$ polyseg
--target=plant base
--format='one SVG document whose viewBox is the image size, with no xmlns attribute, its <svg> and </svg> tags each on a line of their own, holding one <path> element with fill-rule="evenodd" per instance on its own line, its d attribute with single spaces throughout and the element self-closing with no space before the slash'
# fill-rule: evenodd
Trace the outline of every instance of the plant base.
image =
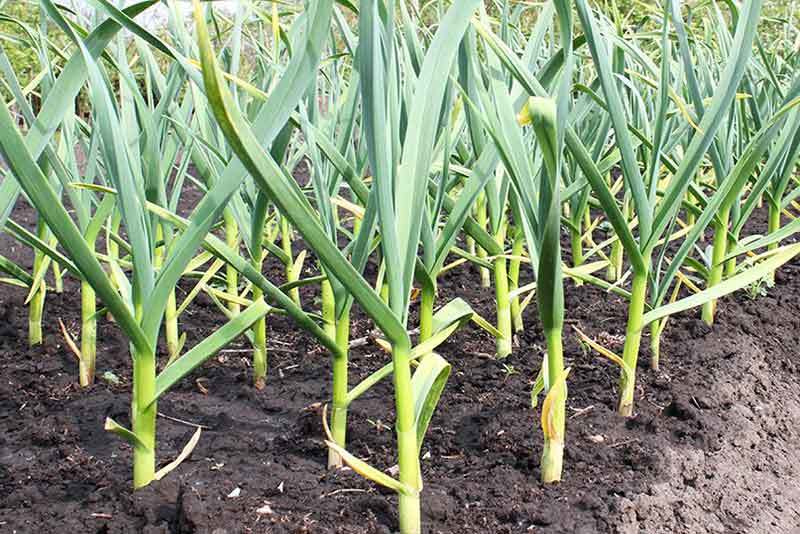
<svg viewBox="0 0 800 534">
<path fill-rule="evenodd" d="M 551 440 L 545 440 L 541 461 L 541 474 L 542 482 L 547 484 L 561 481 L 563 465 L 564 443 L 559 441 Z"/>
<path fill-rule="evenodd" d="M 633 403 L 632 399 L 628 400 L 624 399 L 621 399 L 618 409 L 618 415 L 625 417 L 632 417 L 633 413 Z"/>
<path fill-rule="evenodd" d="M 511 340 L 507 338 L 496 338 L 496 358 L 505 358 L 509 356 L 512 352 L 512 347 Z"/>
<path fill-rule="evenodd" d="M 421 534 L 421 523 L 420 500 L 418 495 L 414 496 L 400 495 L 398 508 L 400 532 L 402 534 Z"/>
</svg>

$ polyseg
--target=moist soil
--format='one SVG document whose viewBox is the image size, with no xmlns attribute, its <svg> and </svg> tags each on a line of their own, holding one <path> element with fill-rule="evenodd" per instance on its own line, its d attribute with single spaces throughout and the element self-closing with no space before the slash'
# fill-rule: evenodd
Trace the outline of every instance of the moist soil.
<svg viewBox="0 0 800 534">
<path fill-rule="evenodd" d="M 513 356 L 496 361 L 493 340 L 474 326 L 465 326 L 438 349 L 454 368 L 422 448 L 424 531 L 432 533 L 798 533 L 800 510 L 800 260 L 778 271 L 775 286 L 756 298 L 743 291 L 720 302 L 716 323 L 709 329 L 692 310 L 670 320 L 662 340 L 661 373 L 649 370 L 648 335 L 643 338 L 634 418 L 622 419 L 615 414 L 619 370 L 583 347 L 572 329 L 574 325 L 620 354 L 624 336 L 626 303 L 600 290 L 566 284 L 565 358 L 570 368 L 564 482 L 546 488 L 538 481 L 542 438 L 538 409 L 532 411 L 530 393 L 545 347 L 534 304 L 525 310 L 525 332 L 517 336 Z M 268 317 L 269 375 L 264 391 L 252 388 L 246 340 L 235 342 L 171 390 L 159 401 L 158 458 L 162 466 L 176 457 L 200 424 L 204 429 L 193 454 L 165 478 L 138 492 L 131 491 L 131 448 L 102 429 L 107 415 L 127 425 L 132 376 L 127 342 L 114 324 L 104 318 L 99 323 L 97 384 L 84 390 L 77 386 L 77 363 L 64 342 L 58 320 L 76 337 L 79 333 L 79 296 L 76 282 L 67 278 L 63 294 L 47 294 L 44 345 L 28 348 L 26 290 L 0 284 L 0 532 L 289 533 L 387 533 L 397 531 L 396 496 L 348 470 L 327 471 L 320 409 L 330 396 L 330 362 L 325 350 L 281 316 Z M 347 449 L 382 470 L 395 466 L 391 381 L 366 392 L 350 409 Z M 439 303 L 460 295 L 490 321 L 494 316 L 492 290 L 481 288 L 479 273 L 462 266 L 440 279 Z M 180 319 L 190 347 L 219 326 L 221 315 L 212 301 L 201 296 Z M 372 343 L 351 351 L 352 384 L 387 362 L 387 355 Z M 3 254 L 29 268 L 31 252 L 4 236 L 0 238 Z M 353 339 L 370 335 L 373 326 L 358 309 L 353 311 Z M 22 200 L 12 217 L 30 226 L 33 212 Z M 318 306 L 314 290 L 301 293 L 307 310 Z M 273 280 L 283 281 L 279 266 L 268 263 L 265 270 Z M 179 301 L 192 287 L 188 281 L 180 286 Z M 102 377 L 107 371 L 119 379 L 118 385 Z"/>
</svg>

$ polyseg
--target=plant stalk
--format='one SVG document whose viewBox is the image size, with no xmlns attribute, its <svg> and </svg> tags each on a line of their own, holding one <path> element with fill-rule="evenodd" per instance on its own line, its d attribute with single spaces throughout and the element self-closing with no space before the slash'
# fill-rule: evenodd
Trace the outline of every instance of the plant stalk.
<svg viewBox="0 0 800 534">
<path fill-rule="evenodd" d="M 180 345 L 178 321 L 176 296 L 174 288 L 169 294 L 167 299 L 164 318 L 166 343 L 168 352 L 168 361 L 171 362 L 178 358 L 180 349 Z"/>
<path fill-rule="evenodd" d="M 328 336 L 335 338 L 336 334 L 335 303 L 335 297 L 330 283 L 328 279 L 321 281 L 321 301 L 323 324 L 323 329 Z"/>
<path fill-rule="evenodd" d="M 724 276 L 726 279 L 736 275 L 737 263 L 736 257 L 730 257 L 725 263 L 725 269 Z M 729 238 L 727 246 L 727 251 L 734 250 L 736 246 L 736 242 L 733 238 Z"/>
<path fill-rule="evenodd" d="M 410 349 L 407 345 L 393 345 L 394 383 L 396 411 L 396 430 L 398 446 L 399 480 L 408 487 L 414 490 L 408 494 L 399 493 L 399 522 L 401 534 L 421 534 L 421 517 L 419 493 L 420 487 L 419 452 L 416 433 L 414 407 L 414 400 L 411 382 Z"/>
<path fill-rule="evenodd" d="M 28 303 L 29 311 L 28 321 L 29 327 L 29 345 L 33 346 L 41 344 L 43 339 L 42 328 L 42 318 L 47 288 L 44 276 L 39 283 L 38 287 Z M 35 253 L 33 268 L 33 273 L 38 273 L 42 268 L 46 268 L 47 257 L 42 252 L 37 249 Z M 37 236 L 44 241 L 47 241 L 48 230 L 43 220 L 39 220 L 37 224 Z"/>
<path fill-rule="evenodd" d="M 565 430 L 566 408 L 566 385 L 554 403 L 552 410 L 552 417 L 555 433 L 549 436 L 545 432 L 544 444 L 540 468 L 543 483 L 552 483 L 560 481 L 562 477 Z M 556 327 L 545 332 L 547 347 L 547 366 L 548 382 L 551 386 L 561 379 L 564 372 L 563 360 L 562 327 Z"/>
<path fill-rule="evenodd" d="M 725 267 L 723 260 L 727 252 L 728 236 L 728 224 L 730 216 L 730 208 L 722 208 L 718 214 L 719 221 L 715 221 L 711 264 L 709 270 L 709 277 L 706 284 L 707 289 L 715 286 L 722 281 Z M 714 299 L 704 304 L 702 308 L 702 318 L 705 323 L 709 325 L 713 325 L 717 301 Z"/>
<path fill-rule="evenodd" d="M 585 263 L 582 241 L 581 222 L 579 217 L 574 221 L 578 229 L 570 228 L 570 242 L 572 257 L 572 263 L 575 268 L 579 267 Z M 575 280 L 575 285 L 579 287 L 583 285 L 583 281 L 579 280 Z"/>
<path fill-rule="evenodd" d="M 251 328 L 253 335 L 253 374 L 254 386 L 261 391 L 265 386 L 268 363 L 268 357 L 266 339 L 266 315 L 257 320 Z M 256 301 L 263 297 L 263 291 L 258 287 L 254 285 L 252 291 L 253 300 Z M 260 262 L 253 262 L 258 264 L 259 273 L 261 267 Z"/>
<path fill-rule="evenodd" d="M 168 354 L 168 365 L 174 361 L 179 355 L 180 346 L 177 316 L 177 308 L 175 290 L 173 289 L 168 296 L 165 309 L 164 321 L 165 337 Z M 154 265 L 158 270 L 163 266 L 164 258 L 166 254 L 166 245 L 155 249 L 154 256 Z M 156 236 L 158 240 L 164 239 L 165 234 L 163 225 L 156 226 Z"/>
<path fill-rule="evenodd" d="M 93 384 L 95 379 L 96 349 L 97 328 L 95 315 L 96 311 L 96 298 L 95 293 L 91 285 L 84 281 L 81 282 L 81 314 L 82 318 L 80 355 L 79 366 L 79 382 L 82 387 L 87 387 Z"/>
<path fill-rule="evenodd" d="M 660 371 L 660 349 L 663 320 L 659 320 L 657 321 L 653 321 L 650 325 L 651 334 L 650 338 L 651 358 L 651 369 L 654 371 Z"/>
<path fill-rule="evenodd" d="M 487 205 L 485 195 L 483 192 L 478 197 L 476 204 L 476 221 L 481 228 L 486 229 L 488 221 Z M 479 269 L 481 280 L 481 287 L 488 288 L 491 284 L 489 268 L 479 267 Z M 486 259 L 488 255 L 485 249 L 479 246 L 477 248 L 477 256 L 481 259 Z"/>
<path fill-rule="evenodd" d="M 769 202 L 768 217 L 768 234 L 778 231 L 780 229 L 781 221 L 781 212 L 780 207 L 776 205 L 772 202 Z M 768 246 L 768 250 L 773 250 L 778 249 L 779 243 L 773 243 Z"/>
<path fill-rule="evenodd" d="M 496 358 L 504 358 L 511 354 L 512 331 L 511 308 L 509 294 L 509 283 L 507 271 L 507 260 L 503 257 L 496 257 L 493 261 L 494 268 L 493 269 L 494 277 L 497 319 L 496 324 L 498 330 L 502 335 L 496 339 Z M 495 237 L 498 244 L 502 247 L 504 246 L 506 233 L 505 224 L 501 223 L 500 229 Z"/>
<path fill-rule="evenodd" d="M 238 250 L 238 230 L 236 222 L 231 211 L 227 208 L 223 213 L 223 218 L 226 240 L 226 244 L 235 250 Z M 226 270 L 227 293 L 237 298 L 238 294 L 238 271 L 231 265 L 227 263 Z M 228 308 L 233 315 L 239 314 L 241 307 L 237 302 L 228 301 Z"/>
<path fill-rule="evenodd" d="M 419 327 L 419 343 L 423 342 L 430 338 L 433 333 L 433 313 L 435 301 L 435 295 L 436 291 L 435 287 L 431 284 L 424 282 L 421 289 Z"/>
<path fill-rule="evenodd" d="M 607 278 L 610 283 L 618 280 L 622 277 L 623 267 L 624 250 L 620 240 L 616 239 L 612 244 L 609 260 L 610 262 L 607 268 Z M 623 205 L 623 213 L 625 216 L 626 220 L 630 220 L 630 202 L 626 195 Z"/>
<path fill-rule="evenodd" d="M 29 302 L 29 345 L 33 346 L 41 344 L 43 339 L 42 328 L 42 321 L 43 311 L 46 293 L 46 285 L 43 279 L 39 284 L 38 289 Z"/>
<path fill-rule="evenodd" d="M 621 376 L 620 385 L 619 414 L 628 418 L 633 414 L 633 409 L 637 363 L 642 334 L 644 309 L 646 300 L 648 271 L 634 272 L 632 284 L 631 297 L 628 312 L 628 319 L 623 356 L 623 360 L 631 371 L 630 376 L 626 377 L 624 371 Z"/>
<path fill-rule="evenodd" d="M 509 289 L 511 293 L 519 288 L 519 280 L 521 261 L 519 258 L 523 255 L 525 238 L 524 233 L 521 228 L 516 228 L 512 248 L 512 256 L 515 257 L 509 261 Z M 520 299 L 518 295 L 511 298 L 510 309 L 514 332 L 520 332 L 524 331 L 524 326 L 520 304 Z"/>
<path fill-rule="evenodd" d="M 281 244 L 283 251 L 288 258 L 285 268 L 285 273 L 288 284 L 299 280 L 299 273 L 295 273 L 293 260 L 292 245 L 292 234 L 288 219 L 282 216 L 280 220 Z M 295 287 L 288 292 L 290 297 L 299 307 L 301 304 L 299 292 L 299 288 Z"/>
<path fill-rule="evenodd" d="M 154 353 L 150 352 L 137 352 L 134 358 L 132 417 L 132 430 L 142 444 L 133 448 L 133 478 L 134 490 L 148 485 L 154 478 L 155 472 L 155 443 L 157 403 L 153 402 L 147 407 L 148 402 L 155 396 L 156 364 Z"/>
<path fill-rule="evenodd" d="M 331 425 L 331 431 L 334 441 L 339 445 L 344 448 L 346 444 L 347 416 L 348 403 L 347 399 L 348 393 L 348 357 L 350 330 L 350 321 L 349 312 L 345 312 L 343 316 L 336 322 L 336 342 L 341 350 L 341 354 L 334 354 L 332 363 L 333 383 Z M 341 456 L 329 447 L 328 462 L 328 469 L 342 468 L 343 462 Z"/>
<path fill-rule="evenodd" d="M 63 278 L 64 272 L 58 262 L 52 262 L 53 271 L 54 279 L 54 283 L 55 293 L 59 294 L 63 293 Z"/>
</svg>

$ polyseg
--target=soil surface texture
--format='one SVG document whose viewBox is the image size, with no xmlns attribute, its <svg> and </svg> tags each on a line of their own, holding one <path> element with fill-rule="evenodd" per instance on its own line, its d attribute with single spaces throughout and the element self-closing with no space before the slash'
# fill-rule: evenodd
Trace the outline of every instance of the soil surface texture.
<svg viewBox="0 0 800 534">
<path fill-rule="evenodd" d="M 649 370 L 648 335 L 642 342 L 634 418 L 616 416 L 618 367 L 581 346 L 572 325 L 621 354 L 626 315 L 625 302 L 596 288 L 566 285 L 565 357 L 570 368 L 564 482 L 547 488 L 540 483 L 538 465 L 542 443 L 539 408 L 532 411 L 530 393 L 546 345 L 532 304 L 525 311 L 525 332 L 517 336 L 514 354 L 504 360 L 493 359 L 494 341 L 476 326 L 465 326 L 438 349 L 454 368 L 422 448 L 423 518 L 428 533 L 798 533 L 800 513 L 800 260 L 779 270 L 775 286 L 756 298 L 744 291 L 722 300 L 714 327 L 706 327 L 695 310 L 671 319 L 663 336 L 660 373 Z M 194 453 L 167 477 L 138 492 L 131 491 L 131 448 L 102 429 L 107 415 L 127 426 L 132 372 L 127 343 L 115 325 L 104 318 L 99 323 L 97 384 L 85 390 L 77 386 L 77 364 L 60 333 L 59 318 L 74 336 L 80 335 L 78 283 L 67 278 L 63 294 L 49 293 L 45 306 L 45 344 L 28 348 L 26 290 L 0 284 L 0 532 L 289 533 L 389 533 L 397 530 L 395 496 L 347 469 L 328 473 L 320 409 L 330 396 L 330 361 L 326 351 L 282 316 L 268 317 L 269 371 L 266 389 L 258 392 L 251 386 L 248 345 L 244 338 L 231 345 L 164 396 L 158 407 L 158 460 L 162 466 L 176 457 L 200 424 L 204 429 Z M 390 380 L 363 395 L 349 410 L 348 450 L 382 470 L 395 465 L 392 392 Z M 494 319 L 492 290 L 481 288 L 479 274 L 463 265 L 440 279 L 438 304 L 460 295 L 488 320 Z M 192 347 L 222 322 L 213 301 L 201 296 L 180 319 Z M 386 363 L 389 357 L 372 343 L 351 351 L 351 385 Z M 3 235 L 0 242 L 3 254 L 29 268 L 31 252 Z M 372 324 L 356 308 L 352 323 L 354 339 L 370 334 Z M 22 201 L 13 214 L 14 221 L 31 224 L 33 213 Z M 301 292 L 307 310 L 318 307 L 314 289 Z M 264 270 L 277 282 L 284 281 L 279 266 L 268 262 Z M 181 284 L 179 300 L 192 288 L 189 281 Z"/>
</svg>

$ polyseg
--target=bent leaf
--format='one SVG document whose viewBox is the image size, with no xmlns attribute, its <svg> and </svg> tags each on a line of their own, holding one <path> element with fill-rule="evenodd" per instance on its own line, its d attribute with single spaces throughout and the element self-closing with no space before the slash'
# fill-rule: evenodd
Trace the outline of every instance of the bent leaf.
<svg viewBox="0 0 800 534">
<path fill-rule="evenodd" d="M 474 312 L 467 302 L 460 298 L 456 298 L 448 303 L 437 311 L 433 316 L 432 321 L 432 326 L 433 334 L 426 340 L 413 348 L 411 354 L 412 358 L 416 358 L 428 354 L 442 343 L 459 328 L 473 318 Z"/>
<path fill-rule="evenodd" d="M 322 418 L 324 430 L 328 439 L 324 441 L 328 447 L 333 450 L 341 456 L 343 461 L 358 474 L 376 483 L 393 490 L 397 493 L 410 496 L 416 494 L 416 490 L 395 479 L 356 457 L 345 449 L 337 444 L 333 438 L 327 420 L 327 403 L 323 408 Z"/>
<path fill-rule="evenodd" d="M 488 321 L 476 312 L 471 316 L 471 321 L 494 337 L 497 338 L 502 338 L 503 334 L 493 325 Z M 511 295 L 510 298 L 514 298 Z"/>
<path fill-rule="evenodd" d="M 191 454 L 198 442 L 201 434 L 202 428 L 197 426 L 197 429 L 193 435 L 184 447 L 176 459 L 171 462 L 157 471 L 154 476 L 154 480 L 160 480 L 165 476 L 176 468 Z"/>
<path fill-rule="evenodd" d="M 768 275 L 800 253 L 800 244 L 793 244 L 767 253 L 770 257 L 764 261 L 712 287 L 672 303 L 657 308 L 645 314 L 642 320 L 643 326 L 664 317 L 696 307 L 734 292 L 758 281 Z"/>
<path fill-rule="evenodd" d="M 544 381 L 544 366 L 542 366 L 539 371 L 531 391 L 531 407 L 536 408 L 538 404 L 538 398 L 539 394 L 543 391 L 545 386 Z"/>
<path fill-rule="evenodd" d="M 107 416 L 104 426 L 104 430 L 111 432 L 121 438 L 135 448 L 141 450 L 149 451 L 149 448 L 131 431 L 119 424 L 111 418 Z"/>
<path fill-rule="evenodd" d="M 417 444 L 420 449 L 431 418 L 440 398 L 451 371 L 451 366 L 445 359 L 435 353 L 430 353 L 422 359 L 412 378 L 412 387 L 415 409 L 415 422 L 417 434 Z"/>
<path fill-rule="evenodd" d="M 576 327 L 574 325 L 573 328 L 583 342 L 596 351 L 618 365 L 621 369 L 624 376 L 624 380 L 630 380 L 634 375 L 634 371 L 622 358 L 593 340 Z"/>
<path fill-rule="evenodd" d="M 270 311 L 271 307 L 260 299 L 223 326 L 213 334 L 198 344 L 162 371 L 156 379 L 156 385 L 155 392 L 148 406 L 157 399 L 177 382 L 202 364 Z"/>
<path fill-rule="evenodd" d="M 541 421 L 542 429 L 546 440 L 551 441 L 563 441 L 564 414 L 562 410 L 557 410 L 557 401 L 562 398 L 566 398 L 566 380 L 571 370 L 567 368 L 553 385 L 545 398 L 542 408 Z"/>
</svg>

